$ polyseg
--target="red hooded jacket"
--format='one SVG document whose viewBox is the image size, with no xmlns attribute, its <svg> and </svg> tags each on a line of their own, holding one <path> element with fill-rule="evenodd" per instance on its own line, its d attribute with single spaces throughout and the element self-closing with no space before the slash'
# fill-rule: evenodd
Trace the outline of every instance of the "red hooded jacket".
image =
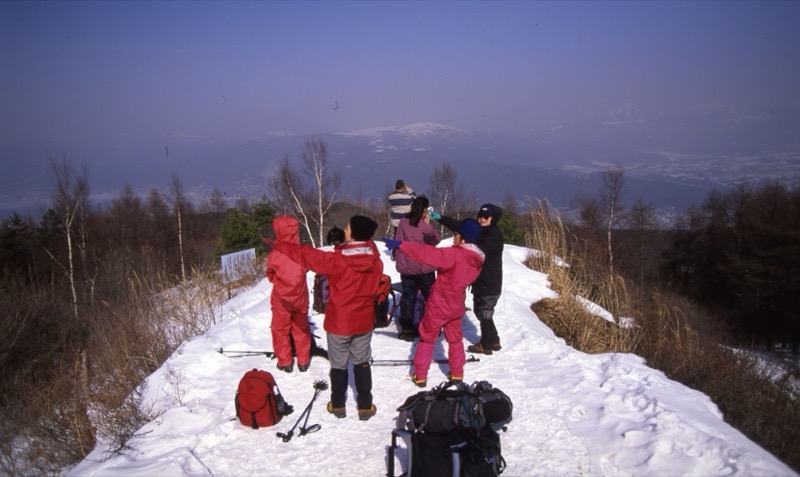
<svg viewBox="0 0 800 477">
<path fill-rule="evenodd" d="M 273 291 L 271 295 L 271 304 L 273 308 L 278 307 L 290 311 L 307 309 L 309 305 L 309 293 L 306 280 L 307 269 L 275 248 L 267 256 L 267 265 L 265 275 L 273 285 Z M 276 242 L 299 245 L 299 225 L 296 218 L 288 216 L 279 216 L 272 221 L 276 236 Z"/>
<path fill-rule="evenodd" d="M 326 332 L 336 335 L 346 336 L 367 333 L 374 329 L 374 303 L 379 281 L 383 273 L 383 264 L 375 243 L 371 240 L 364 242 L 348 242 L 336 247 L 333 253 L 324 251 L 305 245 L 296 245 L 278 241 L 273 244 L 274 248 L 316 273 L 328 276 L 330 291 L 329 299 L 325 312 L 324 328 Z"/>
</svg>

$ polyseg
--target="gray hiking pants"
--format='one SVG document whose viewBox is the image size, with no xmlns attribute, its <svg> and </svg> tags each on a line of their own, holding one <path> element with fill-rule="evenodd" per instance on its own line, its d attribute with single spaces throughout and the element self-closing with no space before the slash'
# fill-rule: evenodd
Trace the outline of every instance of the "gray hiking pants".
<svg viewBox="0 0 800 477">
<path fill-rule="evenodd" d="M 345 336 L 339 335 L 327 334 L 328 353 L 330 365 L 332 369 L 347 369 L 348 358 L 354 365 L 368 363 L 371 359 L 371 348 L 372 330 L 370 332 L 358 335 L 351 335 Z"/>
</svg>

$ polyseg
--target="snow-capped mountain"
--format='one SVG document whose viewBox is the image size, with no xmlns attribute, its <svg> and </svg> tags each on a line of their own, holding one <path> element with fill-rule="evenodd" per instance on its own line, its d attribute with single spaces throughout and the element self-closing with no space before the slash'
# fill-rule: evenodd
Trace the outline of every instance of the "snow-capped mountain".
<svg viewBox="0 0 800 477">
<path fill-rule="evenodd" d="M 468 132 L 456 127 L 438 123 L 430 122 L 416 122 L 405 126 L 400 126 L 378 127 L 334 133 L 336 135 L 346 137 L 358 137 L 381 138 L 389 136 L 405 136 L 411 138 L 417 138 L 425 136 L 452 134 L 463 134 Z"/>
</svg>

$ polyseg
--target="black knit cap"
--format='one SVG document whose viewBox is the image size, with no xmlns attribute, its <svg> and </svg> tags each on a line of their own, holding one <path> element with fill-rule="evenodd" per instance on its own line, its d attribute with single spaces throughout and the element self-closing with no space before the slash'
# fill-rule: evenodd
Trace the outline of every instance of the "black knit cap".
<svg viewBox="0 0 800 477">
<path fill-rule="evenodd" d="M 368 217 L 359 215 L 356 215 L 351 217 L 349 224 L 351 232 L 351 236 L 353 240 L 362 241 L 370 240 L 377 228 L 378 224 L 373 220 Z"/>
<path fill-rule="evenodd" d="M 331 245 L 335 243 L 340 243 L 344 242 L 344 231 L 338 227 L 334 226 L 333 228 L 328 231 L 326 239 L 327 245 Z"/>
</svg>

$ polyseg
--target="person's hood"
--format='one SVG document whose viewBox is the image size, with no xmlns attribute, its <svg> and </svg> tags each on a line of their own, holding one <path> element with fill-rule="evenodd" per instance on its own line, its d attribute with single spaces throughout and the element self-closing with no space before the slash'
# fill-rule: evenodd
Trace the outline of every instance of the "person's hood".
<svg viewBox="0 0 800 477">
<path fill-rule="evenodd" d="M 276 235 L 276 241 L 295 244 L 299 244 L 299 223 L 295 217 L 287 216 L 279 216 L 274 219 L 272 224 Z"/>
<path fill-rule="evenodd" d="M 373 241 L 364 241 L 348 242 L 339 247 L 343 256 L 348 257 L 348 266 L 359 272 L 368 272 L 374 268 L 376 262 L 381 261 L 380 256 L 375 246 Z"/>
<path fill-rule="evenodd" d="M 458 245 L 466 249 L 473 251 L 476 255 L 471 254 L 467 254 L 467 260 L 471 265 L 481 267 L 485 259 L 485 255 L 480 249 L 477 245 L 470 243 L 462 243 Z"/>
</svg>

